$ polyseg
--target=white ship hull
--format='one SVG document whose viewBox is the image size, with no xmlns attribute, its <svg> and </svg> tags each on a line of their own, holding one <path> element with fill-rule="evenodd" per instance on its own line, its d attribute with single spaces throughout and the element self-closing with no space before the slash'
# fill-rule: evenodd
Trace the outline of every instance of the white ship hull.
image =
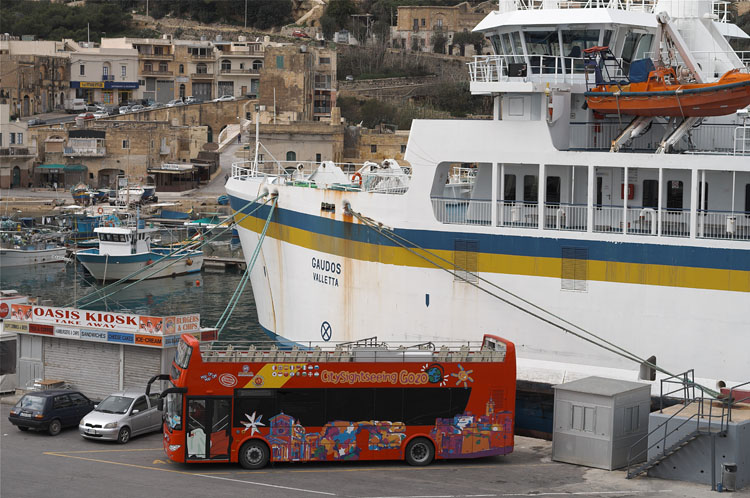
<svg viewBox="0 0 750 498">
<path fill-rule="evenodd" d="M 25 266 L 54 263 L 65 263 L 66 247 L 56 247 L 50 249 L 30 250 L 3 248 L 0 249 L 0 267 L 4 268 Z"/>
<path fill-rule="evenodd" d="M 187 257 L 181 255 L 160 260 L 163 255 L 156 253 L 146 253 L 123 256 L 109 256 L 96 254 L 94 250 L 79 251 L 76 256 L 87 271 L 96 279 L 102 281 L 112 281 L 127 278 L 131 280 L 160 278 L 193 273 L 201 271 L 203 263 L 203 252 L 196 252 Z M 151 268 L 138 272 L 153 262 L 157 262 Z"/>
</svg>

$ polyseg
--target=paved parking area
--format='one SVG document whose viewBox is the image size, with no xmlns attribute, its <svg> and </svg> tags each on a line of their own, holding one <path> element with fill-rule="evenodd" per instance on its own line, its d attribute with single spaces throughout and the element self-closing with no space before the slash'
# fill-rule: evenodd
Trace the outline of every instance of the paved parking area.
<svg viewBox="0 0 750 498">
<path fill-rule="evenodd" d="M 5 498 L 54 497 L 95 497 L 114 498 L 140 496 L 177 497 L 222 496 L 263 497 L 331 496 L 373 498 L 377 497 L 400 498 L 556 497 L 561 496 L 615 497 L 622 496 L 651 497 L 701 497 L 713 494 L 705 486 L 653 479 L 625 480 L 623 471 L 609 472 L 550 461 L 551 445 L 548 441 L 516 437 L 516 451 L 509 456 L 466 461 L 436 462 L 429 467 L 414 468 L 400 462 L 357 462 L 278 464 L 259 471 L 247 471 L 234 464 L 183 465 L 169 462 L 162 452 L 160 432 L 135 438 L 125 445 L 83 440 L 74 429 L 66 429 L 57 437 L 34 431 L 21 432 L 7 421 L 10 406 L 2 405 L 0 423 L 0 496 Z"/>
</svg>

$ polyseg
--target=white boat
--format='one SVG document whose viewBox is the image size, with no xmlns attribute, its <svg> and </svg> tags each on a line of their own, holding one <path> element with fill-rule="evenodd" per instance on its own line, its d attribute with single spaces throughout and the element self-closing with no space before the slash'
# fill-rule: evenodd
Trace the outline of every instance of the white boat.
<svg viewBox="0 0 750 498">
<path fill-rule="evenodd" d="M 746 71 L 741 54 L 732 50 L 724 35 L 747 36 L 734 25 L 715 21 L 711 1 L 502 1 L 476 28 L 488 37 L 495 55 L 477 57 L 469 66 L 472 93 L 494 98 L 493 120 L 414 120 L 405 156 L 411 171 L 391 162 L 381 169 L 366 168 L 352 175 L 331 162 L 309 172 L 280 163 L 270 172 L 257 162 L 236 163 L 226 187 L 233 209 L 248 213 L 274 196 L 279 200 L 250 278 L 260 323 L 269 335 L 285 341 L 354 340 L 375 335 L 386 342 L 463 340 L 478 332 L 502 335 L 517 345 L 519 380 L 548 385 L 592 375 L 652 382 L 654 394 L 659 392 L 659 378 L 692 370 L 697 381 L 713 389 L 717 383 L 736 384 L 747 381 L 750 335 L 750 124 L 743 110 L 728 109 L 729 116 L 705 119 L 601 117 L 584 108 L 587 77 L 580 50 L 597 45 L 609 45 L 623 67 L 648 55 L 660 61 L 670 56 L 683 67 L 681 78 L 712 82 L 731 68 Z M 237 225 L 248 263 L 271 208 L 271 202 Z M 456 191 L 449 177 L 466 164 L 476 168 L 476 178 Z M 663 371 L 641 368 L 647 358 Z"/>
<path fill-rule="evenodd" d="M 88 272 L 98 280 L 102 281 L 119 280 L 125 278 L 129 280 L 150 279 L 198 272 L 202 269 L 204 255 L 202 251 L 185 249 L 172 254 L 173 250 L 168 248 L 151 248 L 152 234 L 158 231 L 157 228 L 141 226 L 123 226 L 121 227 L 100 227 L 93 229 L 99 241 L 99 247 L 76 252 L 76 257 Z"/>
<path fill-rule="evenodd" d="M 24 232 L 3 232 L 0 247 L 0 268 L 4 268 L 66 262 L 66 247 L 59 242 L 60 237 L 55 235 Z"/>
</svg>

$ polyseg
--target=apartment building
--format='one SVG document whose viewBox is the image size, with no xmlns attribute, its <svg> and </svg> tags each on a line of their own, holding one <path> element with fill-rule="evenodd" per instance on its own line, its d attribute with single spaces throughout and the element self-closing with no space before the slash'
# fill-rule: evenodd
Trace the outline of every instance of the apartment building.
<svg viewBox="0 0 750 498">
<path fill-rule="evenodd" d="M 17 187 L 26 187 L 31 179 L 33 164 L 36 154 L 36 147 L 35 142 L 29 135 L 26 123 L 10 119 L 11 111 L 10 103 L 0 104 L 0 189 L 5 189 Z"/>
<path fill-rule="evenodd" d="M 82 98 L 91 103 L 101 103 L 107 105 L 119 105 L 142 98 L 142 91 L 138 76 L 139 62 L 137 49 L 123 39 L 103 39 L 101 46 L 68 40 L 64 41 L 65 45 L 64 49 L 68 52 L 70 64 L 70 89 L 69 98 Z"/>
<path fill-rule="evenodd" d="M 215 49 L 212 42 L 203 40 L 174 40 L 175 65 L 178 73 L 175 78 L 176 90 L 175 98 L 184 98 L 190 96 L 205 101 L 215 98 L 214 83 L 217 75 Z"/>
</svg>

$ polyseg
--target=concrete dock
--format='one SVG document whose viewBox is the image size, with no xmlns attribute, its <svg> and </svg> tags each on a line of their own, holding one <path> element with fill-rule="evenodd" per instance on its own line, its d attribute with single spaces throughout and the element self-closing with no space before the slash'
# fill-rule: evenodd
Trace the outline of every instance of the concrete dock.
<svg viewBox="0 0 750 498">
<path fill-rule="evenodd" d="M 704 485 L 648 478 L 626 480 L 624 471 L 607 471 L 582 467 L 551 461 L 551 442 L 516 436 L 514 453 L 507 456 L 461 461 L 438 461 L 427 467 L 411 467 L 400 461 L 370 462 L 294 463 L 272 465 L 260 471 L 247 471 L 235 464 L 184 465 L 172 463 L 164 457 L 161 432 L 134 438 L 126 445 L 82 439 L 75 428 L 65 429 L 56 437 L 35 431 L 21 432 L 7 421 L 10 405 L 2 403 L 0 410 L 0 496 L 5 498 L 105 496 L 109 498 L 130 498 L 134 496 L 187 497 L 211 496 L 280 497 L 314 496 L 419 498 L 538 497 L 703 497 L 715 495 Z M 735 496 L 750 495 L 740 491 Z"/>
</svg>

